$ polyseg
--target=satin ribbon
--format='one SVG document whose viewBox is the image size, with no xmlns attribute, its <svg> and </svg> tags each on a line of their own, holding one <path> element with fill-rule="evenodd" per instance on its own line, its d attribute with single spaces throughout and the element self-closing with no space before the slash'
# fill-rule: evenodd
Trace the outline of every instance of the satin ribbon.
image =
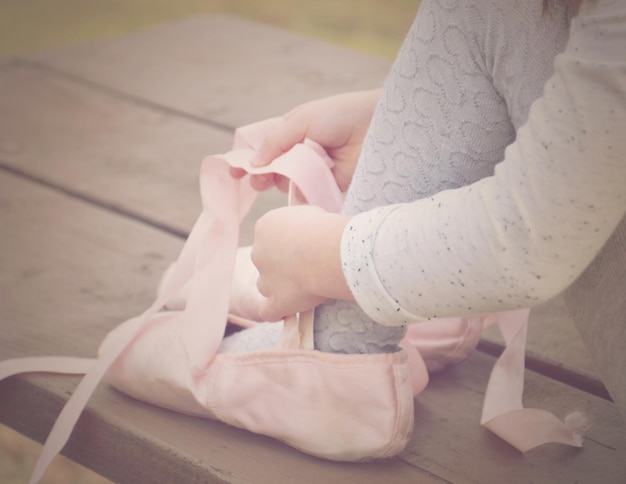
<svg viewBox="0 0 626 484">
<path fill-rule="evenodd" d="M 576 419 L 567 419 L 565 424 L 545 410 L 523 407 L 522 400 L 524 382 L 526 337 L 530 310 L 526 309 L 504 312 L 488 316 L 485 324 L 497 324 L 504 339 L 506 347 L 492 370 L 486 392 L 481 419 L 481 424 L 506 441 L 520 451 L 525 452 L 542 444 L 558 442 L 577 447 L 582 447 L 582 436 L 579 429 L 575 428 Z"/>
<path fill-rule="evenodd" d="M 209 363 L 221 340 L 215 338 L 216 333 L 222 335 L 228 315 L 228 299 L 240 223 L 252 205 L 256 194 L 245 180 L 235 180 L 227 174 L 229 166 L 242 168 L 251 174 L 274 173 L 285 176 L 293 182 L 291 197 L 294 202 L 308 202 L 333 212 L 340 211 L 343 199 L 329 167 L 331 162 L 321 147 L 310 141 L 297 145 L 265 167 L 251 167 L 248 163 L 258 149 L 266 132 L 281 123 L 281 119 L 272 119 L 236 130 L 233 150 L 226 155 L 209 157 L 203 161 L 200 173 L 200 186 L 203 210 L 177 260 L 174 271 L 154 303 L 142 314 L 124 323 L 124 331 L 112 336 L 117 339 L 96 360 L 64 357 L 38 357 L 13 359 L 0 362 L 0 379 L 20 373 L 38 371 L 85 374 L 61 412 L 49 434 L 29 482 L 38 483 L 53 459 L 65 445 L 84 407 L 109 367 L 141 334 L 142 330 L 154 315 L 194 276 L 200 282 L 194 287 L 203 288 L 202 282 L 219 274 L 222 289 L 213 294 L 210 304 L 206 304 L 206 295 L 191 291 L 182 329 L 192 366 L 200 370 Z M 523 452 L 542 443 L 555 441 L 577 446 L 581 445 L 581 437 L 546 411 L 522 408 L 521 399 L 523 385 L 525 340 L 528 309 L 490 315 L 485 322 L 497 322 L 504 336 L 507 347 L 495 366 L 487 389 L 481 424 Z M 278 347 L 313 349 L 313 312 L 286 318 Z M 230 193 L 232 198 L 224 199 L 215 194 Z M 200 243 L 211 250 L 196 250 Z"/>
</svg>

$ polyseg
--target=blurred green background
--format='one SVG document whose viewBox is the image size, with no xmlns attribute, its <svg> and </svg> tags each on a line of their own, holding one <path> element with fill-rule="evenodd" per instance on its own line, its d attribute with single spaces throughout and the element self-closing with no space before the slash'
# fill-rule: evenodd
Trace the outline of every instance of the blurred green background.
<svg viewBox="0 0 626 484">
<path fill-rule="evenodd" d="M 174 21 L 183 17 L 220 12 L 236 15 L 389 58 L 393 57 L 412 21 L 419 5 L 419 0 L 315 0 L 311 1 L 297 0 L 48 0 L 0 0 L 0 58 L 66 44 L 79 43 L 94 39 L 120 35 L 161 23 Z"/>
</svg>

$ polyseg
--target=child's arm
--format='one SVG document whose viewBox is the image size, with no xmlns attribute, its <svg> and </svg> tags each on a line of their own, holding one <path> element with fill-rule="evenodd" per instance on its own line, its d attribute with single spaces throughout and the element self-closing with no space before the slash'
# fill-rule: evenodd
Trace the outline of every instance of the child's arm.
<svg viewBox="0 0 626 484">
<path fill-rule="evenodd" d="M 509 146 L 494 175 L 469 186 L 440 193 L 432 198 L 409 204 L 381 208 L 355 216 L 344 236 L 342 247 L 345 274 L 357 301 L 370 317 L 383 324 L 395 325 L 428 318 L 474 314 L 535 305 L 557 294 L 574 281 L 594 258 L 626 213 L 626 2 L 607 1 L 583 2 L 578 18 L 573 21 L 567 48 L 555 60 L 555 72 L 545 86 L 544 95 L 532 105 L 527 122 L 518 132 L 516 141 Z"/>
<path fill-rule="evenodd" d="M 546 85 L 544 95 L 532 106 L 527 123 L 519 130 L 517 139 L 507 150 L 494 175 L 469 186 L 440 193 L 428 200 L 376 209 L 353 217 L 344 231 L 340 249 L 335 230 L 326 232 L 322 223 L 298 225 L 298 232 L 292 231 L 285 211 L 281 247 L 290 247 L 290 241 L 316 240 L 281 255 L 284 266 L 293 268 L 289 274 L 306 274 L 315 279 L 324 265 L 318 257 L 337 262 L 340 250 L 344 274 L 338 274 L 336 264 L 328 264 L 333 276 L 325 275 L 319 281 L 345 277 L 355 299 L 371 318 L 383 324 L 396 325 L 436 317 L 466 315 L 534 305 L 553 296 L 572 283 L 596 255 L 626 212 L 626 3 L 606 1 L 583 2 L 579 16 L 573 23 L 567 48 L 555 61 L 555 73 Z M 310 301 L 324 284 L 312 280 L 305 286 L 296 285 L 287 298 L 273 300 L 272 314 L 285 314 L 284 309 L 298 310 L 299 301 Z M 274 287 L 267 278 L 264 293 L 272 300 L 289 282 L 287 273 L 284 281 Z M 255 245 L 263 245 L 264 221 L 260 220 Z M 263 250 L 256 253 L 263 279 Z M 325 248 L 324 254 L 313 255 L 319 245 Z"/>
</svg>

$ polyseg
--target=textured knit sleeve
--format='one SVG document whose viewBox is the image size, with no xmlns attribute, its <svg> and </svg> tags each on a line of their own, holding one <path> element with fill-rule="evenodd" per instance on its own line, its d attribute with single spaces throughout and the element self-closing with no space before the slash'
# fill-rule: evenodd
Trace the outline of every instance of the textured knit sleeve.
<svg viewBox="0 0 626 484">
<path fill-rule="evenodd" d="M 557 294 L 574 281 L 594 258 L 626 212 L 626 1 L 585 1 L 570 30 L 570 37 L 564 52 L 556 57 L 553 75 L 546 84 L 543 95 L 531 107 L 527 122 L 518 130 L 516 141 L 506 149 L 504 160 L 496 166 L 495 174 L 465 187 L 441 192 L 428 199 L 374 209 L 354 216 L 341 241 L 344 273 L 357 302 L 370 317 L 382 324 L 396 325 L 438 317 L 474 314 L 535 305 Z"/>
</svg>

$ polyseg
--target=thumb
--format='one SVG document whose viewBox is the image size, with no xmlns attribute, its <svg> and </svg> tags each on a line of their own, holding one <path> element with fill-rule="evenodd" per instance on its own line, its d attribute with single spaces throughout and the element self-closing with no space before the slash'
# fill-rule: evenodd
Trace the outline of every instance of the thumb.
<svg viewBox="0 0 626 484">
<path fill-rule="evenodd" d="M 310 120 L 305 116 L 298 116 L 296 112 L 292 112 L 290 116 L 284 118 L 285 122 L 273 130 L 266 136 L 259 149 L 258 155 L 252 163 L 255 166 L 264 166 L 268 164 L 276 158 L 288 151 L 295 145 L 304 141 L 308 131 Z"/>
<path fill-rule="evenodd" d="M 276 308 L 272 297 L 265 297 L 260 304 L 258 308 L 258 312 L 260 317 L 262 321 L 271 322 L 277 322 L 285 318 L 284 316 L 279 314 L 276 310 Z"/>
</svg>

